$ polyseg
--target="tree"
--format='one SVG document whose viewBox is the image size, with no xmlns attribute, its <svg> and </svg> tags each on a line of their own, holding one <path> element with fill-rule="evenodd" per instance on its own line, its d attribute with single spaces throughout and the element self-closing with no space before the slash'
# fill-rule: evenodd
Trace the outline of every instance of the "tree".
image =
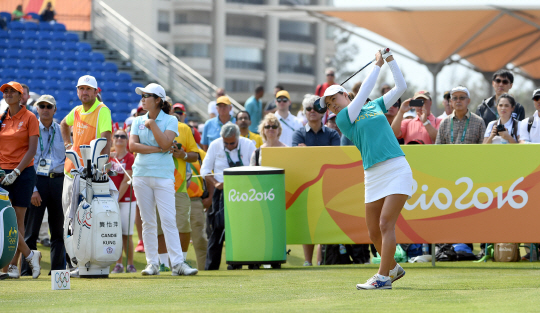
<svg viewBox="0 0 540 313">
<path fill-rule="evenodd" d="M 357 45 L 351 42 L 350 43 L 351 34 L 334 28 L 333 32 L 335 35 L 334 40 L 336 51 L 332 59 L 327 62 L 327 65 L 336 69 L 335 78 L 338 83 L 345 81 L 349 77 L 357 70 L 352 70 L 350 64 L 354 61 L 354 57 L 359 53 L 359 49 Z M 357 81 L 353 79 L 348 82 L 346 86 L 349 86 L 349 82 L 353 82 L 351 83 L 349 89 Z"/>
</svg>

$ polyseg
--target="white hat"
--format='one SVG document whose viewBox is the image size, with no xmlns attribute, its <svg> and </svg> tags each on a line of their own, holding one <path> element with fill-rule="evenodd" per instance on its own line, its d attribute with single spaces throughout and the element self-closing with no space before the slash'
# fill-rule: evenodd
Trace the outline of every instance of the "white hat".
<svg viewBox="0 0 540 313">
<path fill-rule="evenodd" d="M 133 121 L 135 118 L 136 117 L 131 116 L 127 118 L 124 123 L 127 127 L 128 126 L 132 125 Z"/>
<path fill-rule="evenodd" d="M 326 105 L 325 98 L 328 96 L 332 96 L 340 92 L 348 93 L 345 88 L 339 85 L 331 85 L 333 86 L 329 86 L 325 91 L 324 94 L 320 99 L 321 107 L 326 107 Z"/>
<path fill-rule="evenodd" d="M 463 86 L 458 86 L 454 88 L 453 88 L 450 93 L 451 97 L 455 92 L 461 92 L 466 93 L 469 98 L 470 98 L 470 94 L 467 88 Z"/>
<path fill-rule="evenodd" d="M 151 83 L 144 87 L 145 88 L 137 87 L 135 90 L 137 94 L 141 95 L 144 93 L 154 94 L 161 98 L 164 101 L 166 101 L 166 94 L 164 88 L 160 85 L 155 83 Z"/>
<path fill-rule="evenodd" d="M 539 96 L 540 96 L 540 88 L 533 91 L 532 99 L 534 100 L 534 97 Z"/>
<path fill-rule="evenodd" d="M 415 110 L 411 110 L 406 112 L 405 112 L 403 116 L 403 119 L 410 117 L 414 118 L 418 115 L 417 114 Z"/>
<path fill-rule="evenodd" d="M 89 86 L 95 89 L 98 89 L 96 78 L 90 75 L 85 75 L 79 78 L 79 79 L 76 87 L 83 86 Z"/>
</svg>

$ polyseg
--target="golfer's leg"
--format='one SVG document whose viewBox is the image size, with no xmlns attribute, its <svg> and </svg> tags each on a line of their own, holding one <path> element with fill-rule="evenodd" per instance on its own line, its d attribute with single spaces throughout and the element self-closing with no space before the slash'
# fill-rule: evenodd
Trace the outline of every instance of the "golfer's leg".
<svg viewBox="0 0 540 313">
<path fill-rule="evenodd" d="M 156 182 L 154 189 L 157 207 L 160 215 L 161 225 L 165 239 L 167 250 L 171 263 L 171 267 L 184 262 L 176 219 L 174 181 L 171 179 L 155 178 Z M 146 237 L 145 239 L 145 249 L 146 247 Z"/>
<path fill-rule="evenodd" d="M 150 180 L 155 179 L 151 177 L 133 177 L 133 186 L 140 212 L 142 221 L 142 232 L 143 240 L 145 243 L 145 252 L 147 264 L 159 265 L 157 246 L 158 246 L 157 239 L 157 225 L 155 207 L 155 196 L 153 186 L 155 184 L 150 184 Z"/>
<path fill-rule="evenodd" d="M 382 237 L 379 224 L 381 212 L 383 207 L 384 202 L 384 198 L 373 202 L 365 204 L 365 208 L 366 222 L 368 229 L 369 236 L 371 240 L 375 246 L 378 252 L 382 255 Z"/>
<path fill-rule="evenodd" d="M 402 209 L 408 197 L 407 195 L 397 194 L 386 196 L 380 217 L 380 229 L 382 236 L 382 245 L 381 262 L 379 270 L 379 275 L 389 276 L 389 271 L 395 267 L 396 263 L 394 257 L 396 246 L 395 225 Z"/>
</svg>

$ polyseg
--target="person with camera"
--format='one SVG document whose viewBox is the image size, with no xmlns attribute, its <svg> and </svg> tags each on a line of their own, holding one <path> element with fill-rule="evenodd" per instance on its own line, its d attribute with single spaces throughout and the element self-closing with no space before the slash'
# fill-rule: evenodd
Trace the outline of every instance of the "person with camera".
<svg viewBox="0 0 540 313">
<path fill-rule="evenodd" d="M 540 143 L 540 119 L 539 115 L 540 107 L 540 88 L 533 91 L 532 99 L 536 110 L 533 115 L 521 121 L 519 127 L 519 143 Z"/>
<path fill-rule="evenodd" d="M 500 117 L 498 120 L 491 121 L 486 128 L 483 144 L 495 144 L 518 143 L 519 132 L 518 121 L 512 117 L 512 113 L 514 110 L 516 103 L 515 99 L 510 94 L 501 94 L 497 100 L 497 112 Z"/>
<path fill-rule="evenodd" d="M 228 168 L 243 166 L 248 166 L 252 155 L 255 149 L 254 143 L 249 139 L 240 136 L 240 130 L 238 125 L 229 122 L 221 127 L 221 137 L 211 142 L 201 168 L 201 175 L 211 184 L 215 187 L 212 200 L 212 206 L 211 210 L 208 214 L 207 223 L 210 229 L 205 270 L 218 270 L 221 262 L 222 251 L 225 227 L 224 216 L 223 171 Z"/>
</svg>

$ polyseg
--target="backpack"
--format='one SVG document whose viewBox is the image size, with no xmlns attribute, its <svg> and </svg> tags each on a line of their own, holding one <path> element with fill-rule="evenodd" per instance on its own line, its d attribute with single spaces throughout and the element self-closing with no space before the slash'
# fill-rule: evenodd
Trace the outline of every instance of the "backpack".
<svg viewBox="0 0 540 313">
<path fill-rule="evenodd" d="M 436 247 L 436 256 L 435 254 L 436 261 L 456 261 L 457 259 L 457 254 L 454 250 L 454 247 L 450 244 L 437 244 Z"/>
<path fill-rule="evenodd" d="M 528 119 L 527 129 L 529 133 L 530 133 L 534 120 L 534 114 L 532 117 L 531 115 Z"/>
<path fill-rule="evenodd" d="M 456 254 L 456 260 L 458 261 L 473 260 L 477 260 L 477 257 L 473 254 L 472 250 L 468 245 L 463 243 L 458 243 L 460 244 L 454 244 L 453 247 Z"/>
<path fill-rule="evenodd" d="M 521 259 L 519 247 L 519 243 L 496 243 L 494 251 L 494 261 L 499 262 L 519 262 Z"/>
</svg>

